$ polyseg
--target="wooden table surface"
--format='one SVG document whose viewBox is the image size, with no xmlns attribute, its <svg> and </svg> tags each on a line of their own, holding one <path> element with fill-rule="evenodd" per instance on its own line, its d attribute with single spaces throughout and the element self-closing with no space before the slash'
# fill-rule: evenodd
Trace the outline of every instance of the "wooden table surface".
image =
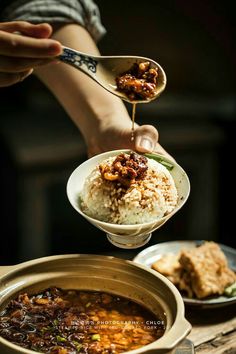
<svg viewBox="0 0 236 354">
<path fill-rule="evenodd" d="M 194 344 L 196 354 L 236 354 L 236 305 L 231 305 L 226 307 L 212 309 L 186 308 L 186 317 L 193 327 L 191 332 L 188 337 Z"/>
</svg>

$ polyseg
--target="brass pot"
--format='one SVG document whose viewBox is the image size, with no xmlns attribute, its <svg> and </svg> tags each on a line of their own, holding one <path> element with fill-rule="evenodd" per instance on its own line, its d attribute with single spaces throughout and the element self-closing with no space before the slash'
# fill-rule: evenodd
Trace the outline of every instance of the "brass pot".
<svg viewBox="0 0 236 354">
<path fill-rule="evenodd" d="M 69 255 L 51 256 L 30 261 L 13 266 L 5 267 L 0 267 L 0 311 L 5 307 L 8 302 L 22 292 L 36 293 L 46 288 L 54 286 L 66 289 L 77 289 L 103 291 L 108 292 L 129 298 L 145 306 L 155 314 L 159 314 L 164 310 L 166 317 L 166 330 L 163 336 L 155 342 L 132 351 L 132 354 L 139 354 L 143 353 L 150 354 L 169 354 L 187 335 L 191 331 L 191 326 L 184 316 L 184 304 L 181 296 L 178 291 L 170 281 L 160 274 L 146 267 L 133 262 L 108 256 L 90 255 L 77 254 L 79 255 Z M 35 354 L 36 352 L 17 346 L 6 340 L 0 337 L 0 353 L 5 354 L 13 354 L 20 353 Z"/>
</svg>

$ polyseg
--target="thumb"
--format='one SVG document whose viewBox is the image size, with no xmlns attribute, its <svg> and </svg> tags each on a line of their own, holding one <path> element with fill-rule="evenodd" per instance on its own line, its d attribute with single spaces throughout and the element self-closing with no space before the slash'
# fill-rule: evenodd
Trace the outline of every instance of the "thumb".
<svg viewBox="0 0 236 354">
<path fill-rule="evenodd" d="M 134 142 L 135 146 L 135 150 L 139 152 L 152 152 L 155 148 L 156 144 L 158 140 L 158 132 L 154 126 L 150 125 L 143 125 L 138 127 L 135 131 L 135 140 Z"/>
</svg>

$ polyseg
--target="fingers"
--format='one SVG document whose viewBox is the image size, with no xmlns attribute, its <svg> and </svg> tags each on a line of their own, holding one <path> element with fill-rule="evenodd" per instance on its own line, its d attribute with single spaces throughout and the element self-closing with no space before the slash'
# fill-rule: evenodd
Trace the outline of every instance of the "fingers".
<svg viewBox="0 0 236 354">
<path fill-rule="evenodd" d="M 158 132 L 154 126 L 148 125 L 144 125 L 138 127 L 135 132 L 135 139 L 134 144 L 135 146 L 135 150 L 139 152 L 152 152 L 154 149 L 157 143 L 158 139 Z"/>
<path fill-rule="evenodd" d="M 17 21 L 13 22 L 10 22 L 0 23 L 0 30 L 11 33 L 14 32 L 19 32 L 28 36 L 31 36 L 35 38 L 49 38 L 52 33 L 52 28 L 49 24 L 45 23 L 39 24 L 33 24 L 23 21 Z"/>
<path fill-rule="evenodd" d="M 62 51 L 61 44 L 58 42 L 48 38 L 52 32 L 51 26 L 47 24 L 34 25 L 23 21 L 18 21 L 14 22 L 10 22 L 0 23 L 0 86 L 2 87 L 11 85 L 23 80 L 32 73 L 33 69 L 32 68 L 52 62 L 55 56 L 59 55 Z M 20 33 L 20 35 L 15 33 L 14 32 Z"/>
<path fill-rule="evenodd" d="M 63 51 L 60 43 L 54 40 L 48 38 L 52 32 L 51 26 L 47 24 L 34 25 L 23 21 L 17 21 L 15 22 L 10 22 L 0 23 L 0 87 L 9 86 L 23 80 L 32 73 L 34 67 L 47 64 L 53 61 L 55 56 L 59 55 Z"/>
<path fill-rule="evenodd" d="M 62 52 L 62 48 L 60 43 L 54 40 L 42 38 L 42 39 L 23 36 L 17 34 L 5 32 L 6 31 L 0 31 L 0 55 L 3 55 L 13 57 L 36 58 L 47 58 L 58 55 Z"/>
<path fill-rule="evenodd" d="M 0 71 L 4 73 L 16 73 L 28 70 L 39 66 L 48 64 L 53 62 L 53 59 L 41 59 L 21 58 L 16 58 L 4 56 L 0 56 Z"/>
<path fill-rule="evenodd" d="M 33 69 L 32 69 L 18 73 L 0 73 L 0 87 L 6 87 L 17 83 L 21 81 L 22 81 L 33 72 Z"/>
<path fill-rule="evenodd" d="M 144 125 L 138 127 L 135 132 L 135 142 L 134 140 L 135 150 L 138 152 L 155 152 L 164 156 L 173 161 L 175 161 L 173 157 L 169 154 L 167 152 L 157 141 L 158 141 L 159 136 L 158 132 L 154 126 L 148 125 Z"/>
</svg>

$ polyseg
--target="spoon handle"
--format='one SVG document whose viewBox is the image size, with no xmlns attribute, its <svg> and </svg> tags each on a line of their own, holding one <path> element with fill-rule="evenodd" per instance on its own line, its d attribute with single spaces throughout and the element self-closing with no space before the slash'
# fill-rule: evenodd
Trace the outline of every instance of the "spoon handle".
<svg viewBox="0 0 236 354">
<path fill-rule="evenodd" d="M 62 54 L 58 57 L 59 60 L 74 67 L 88 75 L 95 80 L 96 80 L 96 76 L 97 68 L 98 61 L 88 55 L 70 48 L 66 47 L 63 46 L 63 50 Z"/>
</svg>

